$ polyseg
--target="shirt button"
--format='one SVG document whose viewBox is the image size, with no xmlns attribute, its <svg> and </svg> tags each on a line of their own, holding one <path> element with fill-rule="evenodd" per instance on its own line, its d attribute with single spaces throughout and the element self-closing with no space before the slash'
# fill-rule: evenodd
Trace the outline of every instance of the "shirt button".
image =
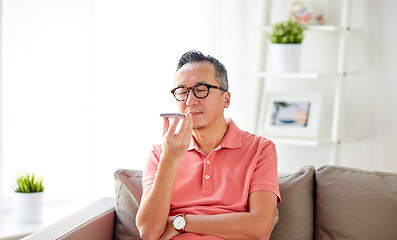
<svg viewBox="0 0 397 240">
<path fill-rule="evenodd" d="M 211 163 L 208 159 L 206 163 L 209 165 Z"/>
<path fill-rule="evenodd" d="M 211 176 L 207 175 L 204 177 L 208 180 L 210 177 Z"/>
</svg>

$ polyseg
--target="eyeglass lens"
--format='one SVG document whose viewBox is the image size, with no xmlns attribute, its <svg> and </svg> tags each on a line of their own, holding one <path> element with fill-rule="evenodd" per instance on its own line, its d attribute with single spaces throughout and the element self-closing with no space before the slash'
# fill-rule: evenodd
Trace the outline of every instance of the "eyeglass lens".
<svg viewBox="0 0 397 240">
<path fill-rule="evenodd" d="M 198 98 L 204 98 L 207 96 L 208 96 L 209 91 L 209 87 L 205 85 L 195 85 L 197 86 L 193 87 L 193 94 Z M 183 87 L 179 88 L 177 88 L 174 93 L 175 97 L 179 100 L 184 100 L 188 97 L 188 93 L 190 89 L 188 90 L 187 88 Z"/>
</svg>

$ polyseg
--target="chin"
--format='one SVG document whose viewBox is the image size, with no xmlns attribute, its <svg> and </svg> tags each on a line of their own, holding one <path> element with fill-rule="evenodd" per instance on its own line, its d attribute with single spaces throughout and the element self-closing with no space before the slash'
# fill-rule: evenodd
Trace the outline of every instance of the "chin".
<svg viewBox="0 0 397 240">
<path fill-rule="evenodd" d="M 199 130 L 204 128 L 205 127 L 199 124 L 197 124 L 193 122 L 193 130 Z"/>
<path fill-rule="evenodd" d="M 193 125 L 193 129 L 196 130 L 202 129 L 204 127 L 202 121 L 202 119 L 201 119 L 196 116 L 192 116 Z"/>
<path fill-rule="evenodd" d="M 200 130 L 204 128 L 205 127 L 201 124 L 198 124 L 193 122 L 193 130 Z"/>
</svg>

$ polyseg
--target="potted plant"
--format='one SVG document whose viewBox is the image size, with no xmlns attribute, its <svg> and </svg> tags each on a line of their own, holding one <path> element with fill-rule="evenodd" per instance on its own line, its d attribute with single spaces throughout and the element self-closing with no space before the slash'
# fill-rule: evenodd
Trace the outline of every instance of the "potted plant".
<svg viewBox="0 0 397 240">
<path fill-rule="evenodd" d="M 35 176 L 34 172 L 31 174 L 27 173 L 23 174 L 16 178 L 16 186 L 14 187 L 15 195 L 15 204 L 16 218 L 18 223 L 38 223 L 42 222 L 43 217 L 44 197 L 44 191 L 43 178 Z"/>
<path fill-rule="evenodd" d="M 269 36 L 271 43 L 271 53 L 273 69 L 276 72 L 295 72 L 299 71 L 300 63 L 301 48 L 301 44 L 303 39 L 303 32 L 306 28 L 298 22 L 293 21 L 289 20 L 290 21 L 280 22 L 272 25 L 272 30 Z"/>
</svg>

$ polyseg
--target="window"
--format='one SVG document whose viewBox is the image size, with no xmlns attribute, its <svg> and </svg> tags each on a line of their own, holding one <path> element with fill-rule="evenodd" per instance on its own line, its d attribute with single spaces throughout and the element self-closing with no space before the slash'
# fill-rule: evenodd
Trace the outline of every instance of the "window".
<svg viewBox="0 0 397 240">
<path fill-rule="evenodd" d="M 0 189 L 4 198 L 9 199 L 12 195 L 11 186 L 16 175 L 33 170 L 44 177 L 48 202 L 96 199 L 103 196 L 114 195 L 113 171 L 118 168 L 142 168 L 152 144 L 161 142 L 162 121 L 158 114 L 165 111 L 174 111 L 175 101 L 169 91 L 173 86 L 173 78 L 177 60 L 183 52 L 194 48 L 217 56 L 216 30 L 218 26 L 215 18 L 218 5 L 209 0 L 183 1 L 141 1 L 119 0 L 115 1 L 65 0 L 21 0 L 17 1 L 3 0 L 3 32 L 2 55 L 3 65 L 2 96 L 2 163 Z M 149 84 L 155 86 L 150 98 L 141 96 L 136 87 Z"/>
</svg>

